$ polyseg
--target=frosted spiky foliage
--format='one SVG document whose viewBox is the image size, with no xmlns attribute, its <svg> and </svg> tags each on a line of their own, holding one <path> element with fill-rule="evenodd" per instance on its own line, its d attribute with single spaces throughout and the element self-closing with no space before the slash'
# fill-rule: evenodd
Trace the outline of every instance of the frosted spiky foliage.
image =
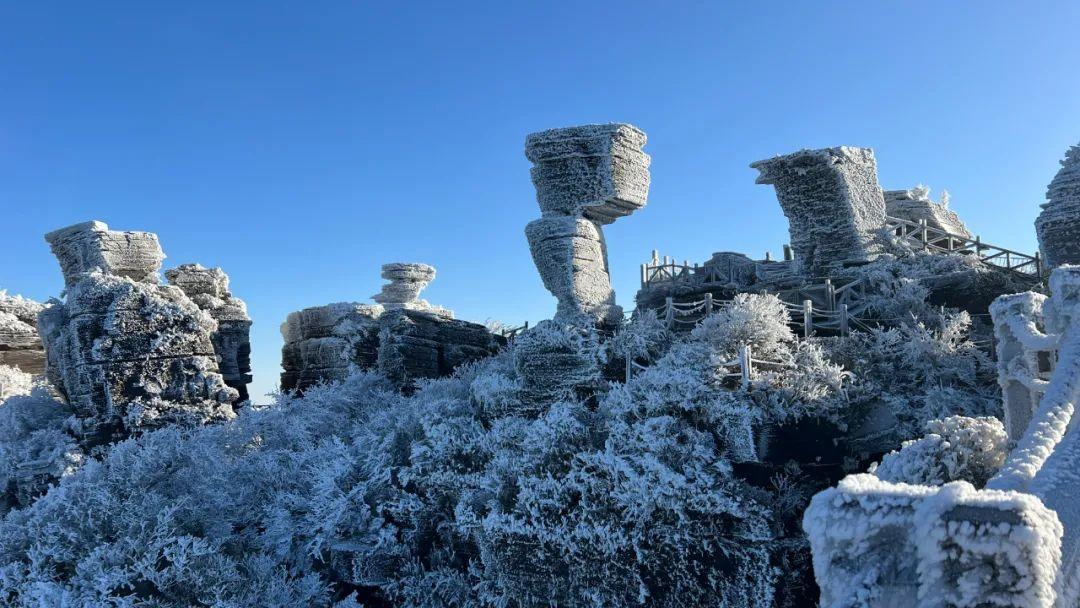
<svg viewBox="0 0 1080 608">
<path fill-rule="evenodd" d="M 28 385 L 25 391 L 0 401 L 0 514 L 6 513 L 9 509 L 29 505 L 47 490 L 49 486 L 63 476 L 73 473 L 85 459 L 68 427 L 72 419 L 73 411 L 69 406 L 50 397 L 43 386 L 32 387 Z"/>
<path fill-rule="evenodd" d="M 966 337 L 971 318 L 966 313 L 938 312 L 941 325 L 929 326 L 919 323 L 904 324 L 893 328 L 854 333 L 849 339 L 835 342 L 828 347 L 829 357 L 857 373 L 857 380 L 848 390 L 853 412 L 866 411 L 882 403 L 896 420 L 890 437 L 885 439 L 887 445 L 895 445 L 894 441 L 918 437 L 926 421 L 955 415 L 972 416 L 1001 416 L 994 363 Z"/>
<path fill-rule="evenodd" d="M 4 365 L 0 365 L 0 403 L 11 397 L 29 394 L 33 384 L 33 378 L 30 374 L 26 373 L 15 367 Z"/>
<path fill-rule="evenodd" d="M 919 439 L 905 442 L 900 450 L 887 454 L 873 472 L 876 476 L 884 481 L 925 485 L 941 485 L 947 482 L 965 480 L 980 488 L 995 474 L 1004 462 L 1008 449 L 1008 437 L 1000 420 L 992 417 L 971 418 L 960 416 L 954 416 L 939 420 L 931 420 L 926 425 L 926 435 Z"/>
</svg>

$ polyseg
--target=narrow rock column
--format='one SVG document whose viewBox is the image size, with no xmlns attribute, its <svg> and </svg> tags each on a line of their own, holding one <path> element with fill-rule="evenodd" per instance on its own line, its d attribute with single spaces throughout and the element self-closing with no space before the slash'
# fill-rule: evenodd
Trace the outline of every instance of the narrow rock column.
<svg viewBox="0 0 1080 608">
<path fill-rule="evenodd" d="M 217 321 L 218 327 L 211 337 L 221 373 L 227 385 L 238 391 L 238 403 L 249 399 L 247 386 L 252 380 L 250 358 L 250 329 L 252 322 L 247 312 L 246 303 L 229 292 L 229 278 L 221 268 L 205 268 L 198 264 L 183 264 L 164 272 L 170 284 L 180 288 L 200 308 Z"/>
<path fill-rule="evenodd" d="M 649 171 L 650 157 L 641 150 L 647 139 L 643 132 L 628 124 L 605 124 L 554 129 L 529 135 L 526 140 L 526 156 L 534 164 L 531 173 L 543 217 L 526 225 L 526 234 L 534 260 L 545 286 L 558 300 L 557 321 L 577 323 L 584 321 L 603 326 L 618 325 L 623 311 L 615 304 L 615 294 L 611 287 L 606 247 L 601 226 L 632 213 L 646 204 L 650 179 Z"/>
<path fill-rule="evenodd" d="M 751 167 L 761 171 L 755 183 L 774 185 L 778 201 L 789 221 L 789 229 L 797 269 L 801 274 L 815 276 L 827 275 L 833 268 L 847 264 L 872 261 L 881 250 L 876 233 L 885 225 L 885 204 L 882 191 L 877 181 L 876 164 L 873 151 L 867 148 L 836 147 L 816 150 L 805 150 L 752 163 Z"/>
<path fill-rule="evenodd" d="M 1064 159 L 1060 162 L 1061 168 L 1048 186 L 1046 197 L 1048 202 L 1041 205 L 1043 210 L 1035 221 L 1035 225 L 1044 262 L 1048 268 L 1052 268 L 1065 264 L 1080 264 L 1080 146 L 1073 146 L 1068 150 Z"/>
</svg>

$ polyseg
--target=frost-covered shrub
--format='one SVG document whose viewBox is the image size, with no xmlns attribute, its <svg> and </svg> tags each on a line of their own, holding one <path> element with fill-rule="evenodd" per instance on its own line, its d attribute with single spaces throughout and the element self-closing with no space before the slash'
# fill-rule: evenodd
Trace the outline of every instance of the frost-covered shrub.
<svg viewBox="0 0 1080 608">
<path fill-rule="evenodd" d="M 706 318 L 694 328 L 691 334 L 691 339 L 706 342 L 722 356 L 735 356 L 740 345 L 751 344 L 756 357 L 768 359 L 787 349 L 794 340 L 794 335 L 789 326 L 789 315 L 783 303 L 774 295 L 738 294 L 731 303 L 720 308 L 718 312 Z"/>
<path fill-rule="evenodd" d="M 904 324 L 892 328 L 853 333 L 848 339 L 833 341 L 827 347 L 829 358 L 853 372 L 854 382 L 847 390 L 853 418 L 870 410 L 877 404 L 883 404 L 898 419 L 894 435 L 901 440 L 917 437 L 927 421 L 957 415 L 973 417 L 1000 416 L 1000 400 L 996 379 L 996 368 L 991 359 L 966 338 L 971 318 L 965 313 L 946 312 L 940 325 L 931 327 L 920 323 Z"/>
<path fill-rule="evenodd" d="M 878 466 L 871 472 L 884 481 L 922 485 L 941 485 L 953 481 L 967 481 L 980 488 L 998 471 L 1008 453 L 1008 437 L 1000 420 L 990 417 L 972 418 L 960 416 L 953 416 L 942 420 L 932 420 L 926 424 L 926 435 L 919 439 L 904 442 L 901 449 L 886 455 Z"/>
<path fill-rule="evenodd" d="M 18 368 L 5 365 L 0 365 L 0 407 L 5 399 L 20 395 L 28 395 L 31 391 L 33 384 L 33 376 L 22 371 Z"/>
<path fill-rule="evenodd" d="M 653 360 L 669 346 L 673 335 L 664 322 L 658 318 L 656 311 L 647 309 L 637 312 L 632 318 L 607 344 L 612 356 L 618 360 L 622 360 L 628 357 L 635 359 Z"/>
<path fill-rule="evenodd" d="M 30 394 L 11 397 L 0 404 L 0 515 L 15 507 L 29 505 L 61 477 L 71 474 L 84 460 L 84 456 L 66 427 L 70 424 L 72 411 L 66 404 L 55 400 L 39 385 Z"/>
</svg>

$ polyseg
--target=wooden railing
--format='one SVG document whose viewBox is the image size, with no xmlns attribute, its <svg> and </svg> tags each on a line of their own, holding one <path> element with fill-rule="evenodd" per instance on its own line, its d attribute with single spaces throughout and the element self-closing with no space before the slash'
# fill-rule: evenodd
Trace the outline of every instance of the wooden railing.
<svg viewBox="0 0 1080 608">
<path fill-rule="evenodd" d="M 978 235 L 972 238 L 951 233 L 937 227 L 929 226 L 925 220 L 913 221 L 892 217 L 886 217 L 886 225 L 896 235 L 933 253 L 956 253 L 974 255 L 983 262 L 1037 278 L 1042 279 L 1045 273 L 1038 251 L 1033 255 L 1026 254 L 983 242 Z"/>
<path fill-rule="evenodd" d="M 980 236 L 970 237 L 951 233 L 939 228 L 928 225 L 925 220 L 914 221 L 888 216 L 885 227 L 901 238 L 931 253 L 945 254 L 973 255 L 983 262 L 1041 280 L 1046 275 L 1039 253 L 1031 255 L 982 242 Z M 655 251 L 652 260 L 640 266 L 640 282 L 642 288 L 654 286 L 692 282 L 700 285 L 713 284 L 728 284 L 736 281 L 734 267 L 724 271 L 712 265 L 691 264 L 687 262 L 679 263 L 667 256 L 659 257 Z M 758 262 L 757 272 L 781 272 L 789 268 L 788 264 L 776 262 L 772 264 Z M 790 258 L 790 249 L 785 247 L 785 258 Z"/>
<path fill-rule="evenodd" d="M 718 363 L 717 367 L 725 371 L 718 376 L 723 379 L 732 378 L 738 378 L 741 388 L 745 389 L 749 387 L 755 367 L 786 368 L 794 368 L 794 364 L 757 359 L 752 356 L 752 347 L 748 344 L 744 344 L 739 347 L 737 358 L 730 361 Z M 629 382 L 637 372 L 645 371 L 648 367 L 636 363 L 631 356 L 627 355 L 625 359 L 625 381 Z"/>
<path fill-rule="evenodd" d="M 827 279 L 826 304 L 815 306 L 814 300 L 807 298 L 797 304 L 780 299 L 790 315 L 790 325 L 801 328 L 803 338 L 812 336 L 817 328 L 847 336 L 853 328 L 867 329 L 878 322 L 872 318 L 861 318 L 858 314 L 865 308 L 857 295 L 859 291 L 855 286 L 861 286 L 861 282 L 855 281 L 838 290 L 831 287 Z M 695 325 L 722 307 L 730 305 L 733 300 L 715 299 L 711 293 L 705 293 L 703 299 L 689 302 L 675 302 L 672 297 L 666 297 L 664 305 L 657 310 L 658 316 L 663 319 L 669 329 L 677 329 L 680 325 L 691 326 Z M 792 290 L 799 293 L 803 290 Z"/>
</svg>

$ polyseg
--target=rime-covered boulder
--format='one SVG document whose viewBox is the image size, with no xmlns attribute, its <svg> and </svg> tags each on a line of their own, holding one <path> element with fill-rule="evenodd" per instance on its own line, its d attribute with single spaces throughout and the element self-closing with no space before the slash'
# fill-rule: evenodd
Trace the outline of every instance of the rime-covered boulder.
<svg viewBox="0 0 1080 608">
<path fill-rule="evenodd" d="M 556 319 L 566 322 L 585 322 L 611 326 L 621 322 L 622 311 L 615 303 L 615 294 L 611 287 L 606 246 L 601 227 L 646 205 L 650 178 L 649 171 L 650 157 L 641 150 L 647 140 L 645 134 L 629 124 L 606 124 L 554 129 L 529 135 L 526 140 L 526 156 L 533 164 L 531 175 L 543 217 L 527 224 L 526 234 L 534 260 L 545 286 L 558 300 Z"/>
<path fill-rule="evenodd" d="M 42 374 L 45 369 L 45 353 L 36 327 L 38 315 L 44 307 L 40 303 L 18 296 L 9 296 L 0 290 L 0 364 L 15 367 L 28 374 Z"/>
<path fill-rule="evenodd" d="M 597 355 L 596 336 L 586 328 L 571 324 L 563 324 L 550 319 L 541 323 L 516 338 L 514 363 L 517 373 L 522 379 L 522 400 L 526 410 L 518 414 L 537 415 L 552 403 L 561 399 L 571 399 L 579 389 L 595 389 L 602 380 Z"/>
<path fill-rule="evenodd" d="M 198 424 L 230 417 L 237 392 L 226 384 L 219 371 L 211 336 L 218 330 L 218 323 L 178 287 L 157 284 L 157 271 L 163 256 L 154 234 L 110 231 L 101 222 L 89 222 L 53 232 L 46 236 L 60 262 L 67 285 L 65 300 L 42 310 L 37 319 L 47 357 L 47 376 L 76 413 L 81 441 L 90 445 L 121 439 L 136 429 L 173 423 Z"/>
<path fill-rule="evenodd" d="M 927 226 L 967 238 L 973 237 L 959 216 L 943 203 L 933 201 L 929 196 L 929 189 L 923 186 L 917 186 L 910 189 L 900 190 L 888 190 L 883 192 L 887 216 L 915 222 L 925 219 Z"/>
<path fill-rule="evenodd" d="M 379 369 L 403 388 L 419 378 L 433 378 L 447 375 L 460 365 L 486 357 L 497 351 L 500 341 L 483 325 L 454 319 L 453 312 L 418 299 L 419 292 L 435 277 L 435 269 L 425 264 L 413 263 L 392 263 L 382 266 L 382 277 L 390 282 L 373 298 L 379 304 L 338 303 L 304 309 L 290 314 L 281 328 L 283 339 L 281 389 L 302 391 L 316 384 L 343 380 L 354 370 Z"/>
<path fill-rule="evenodd" d="M 228 385 L 238 392 L 238 401 L 248 400 L 247 385 L 252 381 L 250 356 L 250 328 L 252 324 L 244 301 L 233 296 L 229 289 L 229 277 L 219 268 L 205 268 L 198 264 L 184 264 L 164 271 L 169 283 L 181 289 L 201 309 L 217 321 L 217 330 L 213 332 L 211 338 L 218 361 L 219 370 Z"/>
<path fill-rule="evenodd" d="M 281 329 L 283 337 L 281 391 L 303 390 L 316 384 L 344 380 L 353 369 L 374 369 L 378 360 L 379 329 L 378 320 L 384 310 L 382 306 L 342 302 L 303 309 L 289 314 Z"/>
<path fill-rule="evenodd" d="M 156 275 L 165 256 L 155 234 L 149 232 L 131 231 L 111 231 L 104 222 L 90 221 L 63 228 L 46 234 L 45 238 L 59 262 L 65 279 L 65 286 L 70 287 L 80 279 L 81 275 L 96 270 L 104 274 L 125 277 L 137 282 L 156 282 Z"/>
<path fill-rule="evenodd" d="M 1055 267 L 1064 264 L 1080 265 L 1080 146 L 1073 146 L 1067 152 L 1064 159 L 1060 162 L 1061 168 L 1050 183 L 1046 194 L 1047 202 L 1041 205 L 1042 211 L 1035 221 L 1036 229 L 1044 262 L 1049 267 Z"/>
<path fill-rule="evenodd" d="M 875 156 L 870 148 L 841 147 L 805 150 L 752 163 L 751 167 L 761 172 L 755 183 L 774 185 L 779 203 L 789 221 L 789 229 L 797 267 L 803 275 L 822 276 L 846 265 L 872 261 L 882 250 L 876 234 L 885 224 L 885 202 L 877 178 Z"/>
</svg>

